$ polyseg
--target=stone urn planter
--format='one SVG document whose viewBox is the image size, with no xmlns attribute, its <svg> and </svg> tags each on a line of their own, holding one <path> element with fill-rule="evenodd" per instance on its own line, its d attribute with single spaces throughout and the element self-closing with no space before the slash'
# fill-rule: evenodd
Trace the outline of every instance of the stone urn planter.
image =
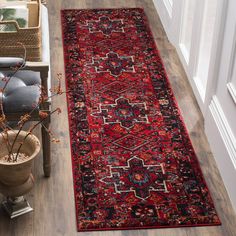
<svg viewBox="0 0 236 236">
<path fill-rule="evenodd" d="M 33 162 L 40 150 L 40 143 L 37 137 L 31 134 L 25 138 L 28 133 L 24 131 L 21 131 L 18 136 L 13 149 L 12 153 L 17 153 L 18 148 L 22 144 L 20 151 L 23 154 L 24 158 L 20 158 L 14 162 L 13 161 L 7 162 L 5 157 L 8 155 L 8 151 L 6 143 L 6 133 L 4 136 L 0 135 L 0 192 L 7 198 L 2 203 L 4 208 L 10 216 L 12 218 L 13 218 L 31 211 L 33 210 L 27 201 L 23 196 L 31 190 L 34 184 L 34 180 L 31 171 Z M 10 143 L 12 143 L 18 131 L 17 130 L 13 131 L 8 131 L 8 139 Z"/>
</svg>

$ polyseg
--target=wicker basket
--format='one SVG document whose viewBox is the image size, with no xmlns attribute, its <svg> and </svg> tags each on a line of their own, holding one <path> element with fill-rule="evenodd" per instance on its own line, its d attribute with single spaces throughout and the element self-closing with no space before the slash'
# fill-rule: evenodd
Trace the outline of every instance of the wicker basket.
<svg viewBox="0 0 236 236">
<path fill-rule="evenodd" d="M 28 28 L 20 28 L 17 22 L 13 20 L 9 21 L 0 21 L 0 25 L 14 25 L 16 30 L 12 32 L 0 32 L 0 56 L 11 56 L 22 57 L 24 54 L 24 49 L 21 44 L 25 45 L 26 51 L 26 60 L 31 61 L 40 61 L 41 59 L 41 5 L 40 0 L 35 1 L 27 2 L 27 7 L 29 10 L 29 17 Z"/>
</svg>

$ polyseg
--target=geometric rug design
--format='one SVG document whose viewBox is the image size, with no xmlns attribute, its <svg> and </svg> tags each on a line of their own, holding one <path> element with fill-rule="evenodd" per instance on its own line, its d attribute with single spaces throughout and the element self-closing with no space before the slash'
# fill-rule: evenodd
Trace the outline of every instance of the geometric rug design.
<svg viewBox="0 0 236 236">
<path fill-rule="evenodd" d="M 107 9 L 61 10 L 62 24 L 67 95 L 72 160 L 76 211 L 78 231 L 129 229 L 219 225 L 220 221 L 218 217 L 211 197 L 173 94 L 161 59 L 148 24 L 144 11 L 138 8 L 128 9 Z"/>
</svg>

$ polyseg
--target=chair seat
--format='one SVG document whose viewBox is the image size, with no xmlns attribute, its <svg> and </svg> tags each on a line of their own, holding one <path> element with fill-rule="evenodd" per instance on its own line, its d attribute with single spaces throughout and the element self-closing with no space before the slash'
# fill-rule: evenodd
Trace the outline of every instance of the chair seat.
<svg viewBox="0 0 236 236">
<path fill-rule="evenodd" d="M 3 105 L 5 113 L 9 113 L 28 112 L 32 110 L 34 106 L 38 102 L 40 95 L 40 89 L 41 81 L 39 72 L 30 71 L 26 71 L 22 70 L 15 73 L 8 84 L 4 91 L 3 98 Z M 2 88 L 6 82 L 3 78 L 7 77 L 12 76 L 12 72 L 5 71 L 0 73 L 0 88 Z"/>
</svg>

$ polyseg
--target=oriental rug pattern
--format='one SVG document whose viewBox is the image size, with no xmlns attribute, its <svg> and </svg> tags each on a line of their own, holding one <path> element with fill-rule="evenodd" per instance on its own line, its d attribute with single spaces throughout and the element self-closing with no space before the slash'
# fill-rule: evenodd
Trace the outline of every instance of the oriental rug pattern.
<svg viewBox="0 0 236 236">
<path fill-rule="evenodd" d="M 68 92 L 68 107 L 70 130 L 77 222 L 79 231 L 94 230 L 150 228 L 213 225 L 220 225 L 219 220 L 188 135 L 180 114 L 171 89 L 160 57 L 156 47 L 144 13 L 142 9 L 96 9 L 92 10 L 62 10 L 62 20 L 65 66 L 66 81 Z"/>
</svg>

